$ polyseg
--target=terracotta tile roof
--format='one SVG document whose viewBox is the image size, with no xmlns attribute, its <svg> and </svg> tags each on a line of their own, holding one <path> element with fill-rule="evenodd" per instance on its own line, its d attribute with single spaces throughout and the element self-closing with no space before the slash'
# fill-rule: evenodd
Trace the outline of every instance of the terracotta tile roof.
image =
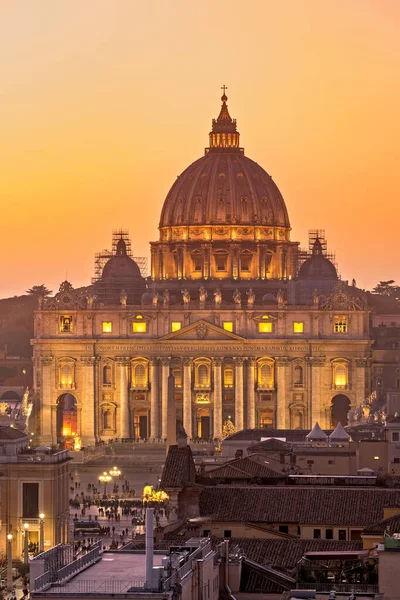
<svg viewBox="0 0 400 600">
<path fill-rule="evenodd" d="M 237 544 L 245 555 L 250 559 L 261 564 L 266 564 L 280 570 L 290 574 L 298 562 L 306 552 L 315 551 L 357 551 L 362 550 L 362 541 L 354 541 L 317 540 L 269 539 L 232 538 L 233 544 Z M 250 593 L 281 593 L 284 591 L 282 587 L 275 583 L 261 576 L 251 569 L 245 567 L 242 572 L 241 585 L 240 591 Z"/>
<path fill-rule="evenodd" d="M 205 474 L 209 477 L 214 478 L 245 479 L 248 480 L 252 479 L 252 475 L 243 471 L 243 470 L 239 469 L 230 463 L 229 463 L 222 466 L 209 471 Z"/>
<path fill-rule="evenodd" d="M 254 477 L 263 478 L 275 478 L 280 476 L 283 477 L 282 469 L 283 465 L 273 459 L 269 458 L 262 454 L 254 454 L 248 457 L 237 459 L 230 464 L 250 474 Z"/>
<path fill-rule="evenodd" d="M 233 434 L 227 438 L 222 443 L 226 441 L 232 442 L 237 441 L 260 442 L 262 438 L 285 438 L 287 442 L 304 442 L 309 431 L 309 429 L 305 430 L 291 430 L 261 429 L 244 429 Z M 333 431 L 331 430 L 323 430 L 328 435 Z"/>
<path fill-rule="evenodd" d="M 400 533 L 400 514 L 392 517 L 379 521 L 370 525 L 364 529 L 363 533 L 368 535 L 373 534 L 384 534 L 385 532 L 391 534 L 396 533 Z"/>
<path fill-rule="evenodd" d="M 1 426 L 0 429 L 0 442 L 3 440 L 14 440 L 21 439 L 21 440 L 28 437 L 25 433 L 15 428 L 8 426 Z"/>
<path fill-rule="evenodd" d="M 162 489 L 173 488 L 181 488 L 187 483 L 195 483 L 196 479 L 196 472 L 192 452 L 190 446 L 186 446 L 180 449 L 177 445 L 170 445 L 162 474 L 160 485 Z"/>
<path fill-rule="evenodd" d="M 253 444 L 246 449 L 250 452 L 271 451 L 288 451 L 292 449 L 292 444 L 278 439 L 273 438 L 271 439 L 265 440 L 261 442 Z"/>
<path fill-rule="evenodd" d="M 209 516 L 214 521 L 223 521 L 242 522 L 249 521 L 270 524 L 279 524 L 294 523 L 316 525 L 365 527 L 379 520 L 385 507 L 400 507 L 400 490 L 380 489 L 335 488 L 327 487 L 323 488 L 263 487 L 227 487 L 204 488 L 201 492 L 199 504 L 201 516 Z"/>
<path fill-rule="evenodd" d="M 228 462 L 224 465 L 216 469 L 211 470 L 207 472 L 207 476 L 215 478 L 247 479 L 260 478 L 275 478 L 284 477 L 284 475 L 281 471 L 282 465 L 273 459 L 268 458 L 262 454 L 255 454 L 248 457 L 233 460 Z"/>
</svg>

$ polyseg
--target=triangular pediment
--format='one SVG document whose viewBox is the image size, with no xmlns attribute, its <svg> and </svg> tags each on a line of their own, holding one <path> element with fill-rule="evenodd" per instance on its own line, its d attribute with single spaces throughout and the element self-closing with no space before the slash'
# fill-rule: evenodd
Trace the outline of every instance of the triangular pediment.
<svg viewBox="0 0 400 600">
<path fill-rule="evenodd" d="M 233 340 L 243 342 L 244 338 L 231 332 L 227 331 L 221 327 L 213 324 L 202 319 L 201 319 L 175 332 L 170 333 L 162 338 L 162 340 L 174 340 L 178 341 L 183 340 L 208 340 L 231 341 Z"/>
</svg>

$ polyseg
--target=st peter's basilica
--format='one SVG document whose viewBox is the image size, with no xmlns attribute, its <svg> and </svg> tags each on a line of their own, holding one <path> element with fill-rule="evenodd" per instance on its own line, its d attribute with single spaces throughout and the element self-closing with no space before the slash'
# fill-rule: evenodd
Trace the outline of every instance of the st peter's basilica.
<svg viewBox="0 0 400 600">
<path fill-rule="evenodd" d="M 225 92 L 218 118 L 213 120 L 206 154 L 190 165 L 176 180 L 167 195 L 161 211 L 158 241 L 151 242 L 151 276 L 146 278 L 131 253 L 129 237 L 124 229 L 113 234 L 113 250 L 92 284 L 83 290 L 74 290 L 69 282 L 63 282 L 56 297 L 41 300 L 35 314 L 34 361 L 34 384 L 38 402 L 35 412 L 35 433 L 42 443 L 56 444 L 77 436 L 86 444 L 108 439 L 167 438 L 168 376 L 174 374 L 174 399 L 177 428 L 183 426 L 190 438 L 220 438 L 224 422 L 230 419 L 237 430 L 245 428 L 310 429 L 317 420 L 324 429 L 347 420 L 348 411 L 360 406 L 369 393 L 371 345 L 369 311 L 358 289 L 340 280 L 322 234 L 314 233 L 308 251 L 300 251 L 298 242 L 290 240 L 291 227 L 285 201 L 271 176 L 258 164 L 245 156 L 235 120 L 230 117 Z"/>
</svg>

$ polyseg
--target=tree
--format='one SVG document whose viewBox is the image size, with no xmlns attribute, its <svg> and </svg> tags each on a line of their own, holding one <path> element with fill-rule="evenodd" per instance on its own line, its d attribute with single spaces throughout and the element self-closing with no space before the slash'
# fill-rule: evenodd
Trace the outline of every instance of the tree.
<svg viewBox="0 0 400 600">
<path fill-rule="evenodd" d="M 389 280 L 385 281 L 381 281 L 373 288 L 372 293 L 382 296 L 395 303 L 400 305 L 400 286 L 397 285 L 394 280 Z"/>
<path fill-rule="evenodd" d="M 44 284 L 40 284 L 42 285 L 36 285 L 31 288 L 27 290 L 27 294 L 34 296 L 40 296 L 44 298 L 48 296 L 53 292 L 47 288 Z"/>
<path fill-rule="evenodd" d="M 236 429 L 233 423 L 228 416 L 228 419 L 224 422 L 222 432 L 222 439 L 224 439 L 227 437 L 236 433 Z"/>
</svg>

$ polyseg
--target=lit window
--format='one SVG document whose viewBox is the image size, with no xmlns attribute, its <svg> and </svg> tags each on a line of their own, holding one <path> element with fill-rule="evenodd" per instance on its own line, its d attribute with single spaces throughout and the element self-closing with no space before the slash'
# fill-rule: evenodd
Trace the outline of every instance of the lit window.
<svg viewBox="0 0 400 600">
<path fill-rule="evenodd" d="M 173 332 L 178 331 L 180 330 L 182 326 L 181 322 L 178 322 L 176 321 L 171 323 L 171 331 Z"/>
<path fill-rule="evenodd" d="M 374 456 L 374 458 L 373 456 L 374 460 L 378 460 L 381 458 L 378 456 Z"/>
<path fill-rule="evenodd" d="M 69 332 L 68 333 L 72 332 L 72 316 L 61 316 L 60 319 L 60 332 L 65 333 Z"/>
<path fill-rule="evenodd" d="M 258 327 L 259 333 L 271 333 L 272 331 L 272 322 L 260 322 Z"/>
<path fill-rule="evenodd" d="M 265 363 L 259 367 L 259 376 L 258 378 L 259 386 L 263 388 L 273 388 L 273 369 L 271 364 Z"/>
<path fill-rule="evenodd" d="M 72 363 L 65 364 L 60 364 L 60 387 L 63 389 L 69 389 L 73 388 L 74 376 L 74 368 Z"/>
<path fill-rule="evenodd" d="M 224 323 L 223 321 L 223 329 L 229 332 L 233 332 L 233 322 L 229 322 L 225 321 Z"/>
<path fill-rule="evenodd" d="M 347 386 L 348 380 L 348 376 L 347 366 L 343 364 L 336 364 L 334 367 L 334 383 L 337 388 L 343 388 Z"/>
<path fill-rule="evenodd" d="M 233 385 L 233 369 L 231 368 L 225 368 L 224 373 L 224 386 L 227 387 L 232 387 Z"/>
<path fill-rule="evenodd" d="M 133 384 L 138 387 L 148 386 L 147 385 L 147 370 L 145 365 L 141 363 L 137 363 L 139 364 L 134 365 L 133 372 Z"/>
<path fill-rule="evenodd" d="M 133 333 L 146 333 L 147 331 L 147 323 L 143 321 L 141 322 L 133 322 L 132 327 L 133 325 Z"/>
<path fill-rule="evenodd" d="M 103 321 L 102 324 L 102 332 L 105 333 L 111 333 L 112 331 L 112 322 L 107 321 Z"/>
<path fill-rule="evenodd" d="M 303 333 L 304 331 L 304 323 L 302 322 L 294 322 L 293 325 L 293 332 L 296 333 Z"/>
<path fill-rule="evenodd" d="M 334 321 L 334 332 L 337 333 L 347 333 L 348 328 L 347 317 L 348 316 L 335 316 Z"/>
<path fill-rule="evenodd" d="M 199 386 L 205 387 L 209 385 L 209 371 L 207 365 L 202 364 L 198 366 L 197 375 L 197 382 Z"/>
</svg>

